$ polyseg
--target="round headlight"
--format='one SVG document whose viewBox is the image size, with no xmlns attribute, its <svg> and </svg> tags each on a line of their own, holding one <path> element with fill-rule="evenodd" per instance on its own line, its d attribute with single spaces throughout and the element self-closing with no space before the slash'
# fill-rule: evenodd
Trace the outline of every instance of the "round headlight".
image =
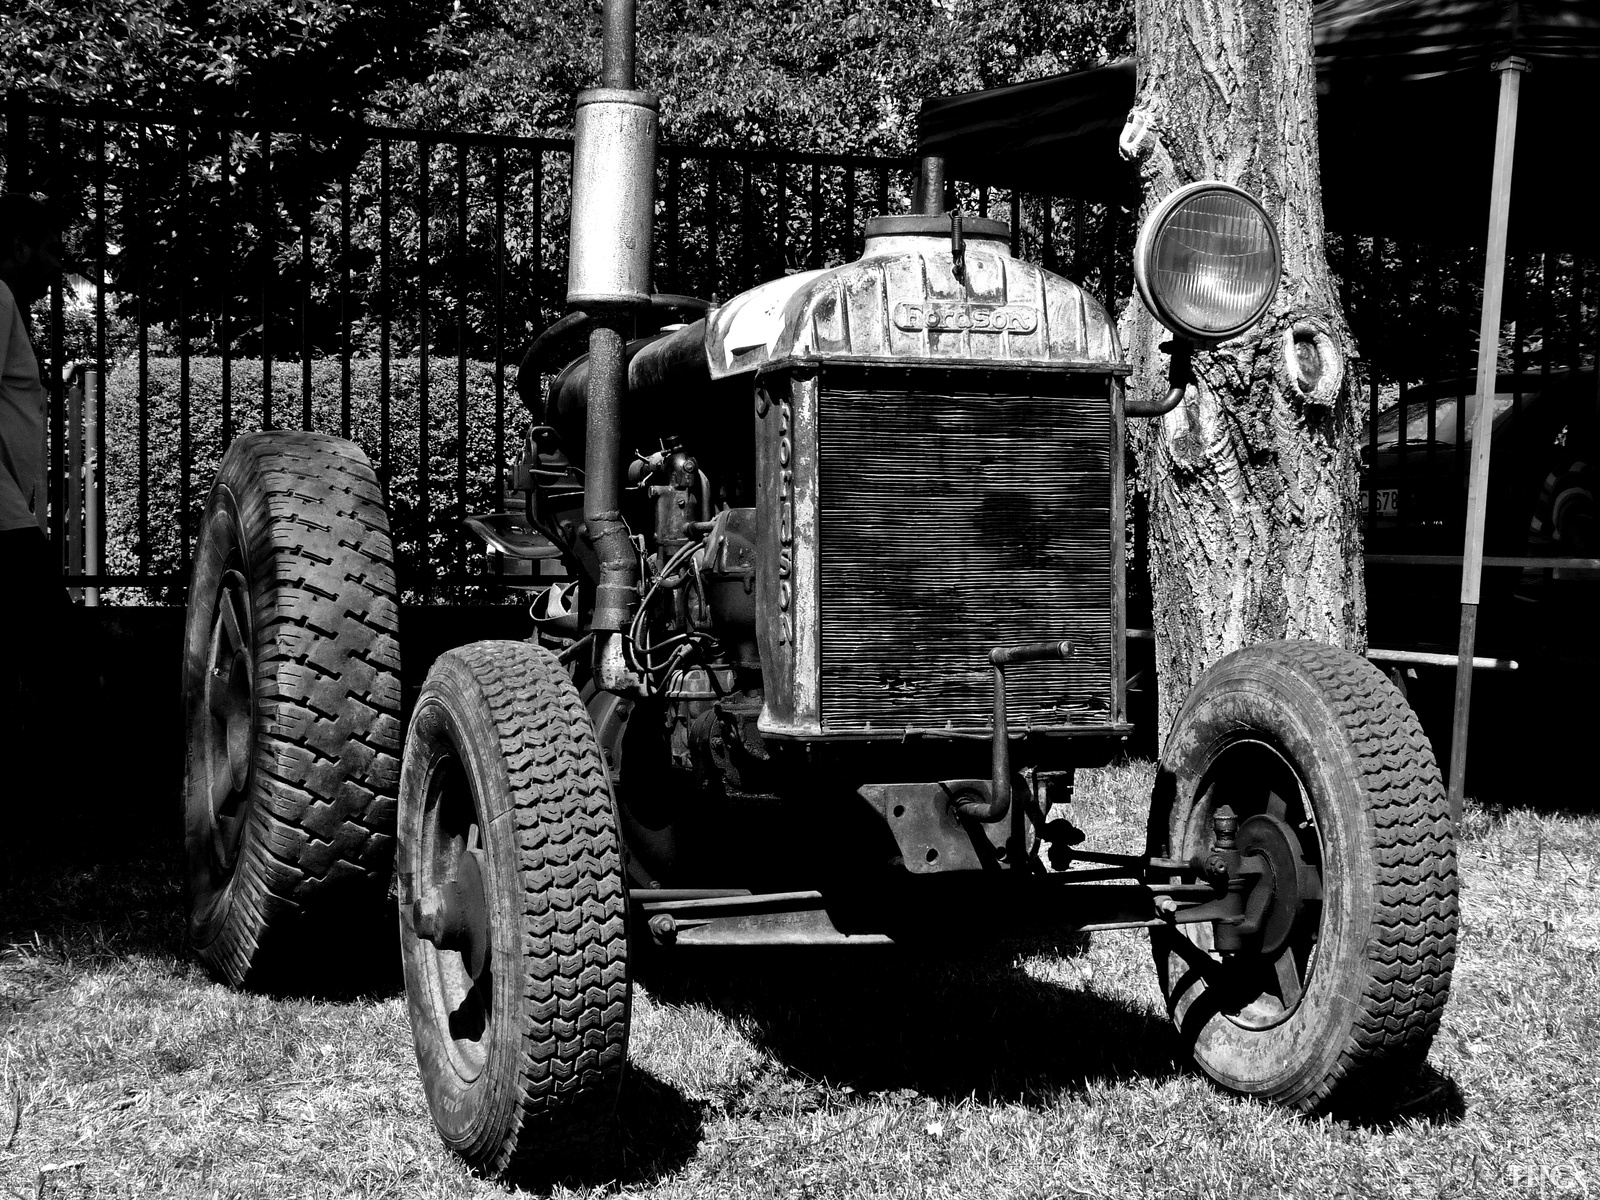
<svg viewBox="0 0 1600 1200">
<path fill-rule="evenodd" d="M 1255 323 L 1270 307 L 1278 286 L 1282 263 L 1279 239 L 1273 221 L 1256 198 L 1240 188 L 1218 182 L 1198 182 L 1179 189 L 1162 202 L 1140 230 L 1134 257 L 1135 280 L 1142 299 L 1161 323 L 1180 336 L 1200 344 L 1215 344 L 1241 333 Z"/>
</svg>

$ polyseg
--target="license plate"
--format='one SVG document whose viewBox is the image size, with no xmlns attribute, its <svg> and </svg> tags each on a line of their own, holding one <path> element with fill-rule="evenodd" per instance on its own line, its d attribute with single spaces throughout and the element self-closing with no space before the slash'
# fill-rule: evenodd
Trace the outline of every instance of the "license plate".
<svg viewBox="0 0 1600 1200">
<path fill-rule="evenodd" d="M 1375 510 L 1377 515 L 1396 515 L 1398 511 L 1398 488 L 1381 488 L 1376 490 L 1376 506 Z M 1370 493 L 1362 490 L 1360 503 L 1362 512 L 1372 511 L 1372 499 Z"/>
</svg>

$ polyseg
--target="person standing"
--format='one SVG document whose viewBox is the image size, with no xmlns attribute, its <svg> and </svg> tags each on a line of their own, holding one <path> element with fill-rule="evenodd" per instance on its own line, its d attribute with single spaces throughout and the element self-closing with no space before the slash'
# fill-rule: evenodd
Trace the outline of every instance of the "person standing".
<svg viewBox="0 0 1600 1200">
<path fill-rule="evenodd" d="M 52 701 L 71 605 L 47 533 L 48 487 L 46 444 L 47 396 L 30 336 L 29 312 L 33 303 L 46 294 L 62 272 L 62 251 L 57 224 L 45 205 L 27 195 L 0 195 L 0 752 L 0 794 L 13 790 L 26 774 L 19 768 L 47 753 L 63 715 Z M 20 817 L 29 806 L 0 803 L 0 819 Z"/>
</svg>

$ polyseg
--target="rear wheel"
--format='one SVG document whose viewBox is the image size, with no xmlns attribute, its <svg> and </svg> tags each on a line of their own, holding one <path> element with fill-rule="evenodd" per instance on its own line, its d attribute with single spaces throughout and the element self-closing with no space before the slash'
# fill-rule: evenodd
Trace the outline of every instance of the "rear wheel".
<svg viewBox="0 0 1600 1200">
<path fill-rule="evenodd" d="M 195 554 L 186 618 L 183 681 L 186 727 L 185 834 L 190 941 L 201 960 L 230 983 L 317 989 L 357 982 L 348 971 L 380 939 L 392 858 L 401 727 L 397 604 L 387 521 L 377 480 L 358 446 L 315 433 L 283 431 L 245 435 L 229 448 L 209 496 Z"/>
<path fill-rule="evenodd" d="M 625 881 L 615 807 L 594 729 L 576 688 L 552 653 L 524 642 L 482 642 L 450 651 L 436 661 L 420 694 L 407 739 L 401 787 L 400 848 L 401 937 L 408 1005 L 422 1079 L 436 1126 L 447 1145 L 478 1169 L 498 1174 L 514 1164 L 551 1166 L 603 1152 L 626 1061 L 630 1008 Z"/>
<path fill-rule="evenodd" d="M 1276 890 L 1261 931 L 1220 953 L 1218 926 L 1201 923 L 1153 932 L 1160 983 L 1171 1014 L 1201 1070 L 1228 1089 L 1306 1109 L 1335 1105 L 1370 1091 L 1373 1080 L 1412 1068 L 1425 1058 L 1448 996 L 1457 924 L 1457 875 L 1447 801 L 1430 746 L 1405 701 L 1375 666 L 1347 652 L 1308 642 L 1277 642 L 1228 655 L 1201 678 L 1175 723 L 1163 755 L 1150 824 L 1150 851 L 1159 857 L 1206 858 L 1232 810 L 1240 849 L 1269 864 Z"/>
</svg>

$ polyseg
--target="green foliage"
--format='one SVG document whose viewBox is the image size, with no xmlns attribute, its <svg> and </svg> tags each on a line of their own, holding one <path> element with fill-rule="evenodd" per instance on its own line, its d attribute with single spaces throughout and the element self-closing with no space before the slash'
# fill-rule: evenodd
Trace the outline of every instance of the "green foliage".
<svg viewBox="0 0 1600 1200">
<path fill-rule="evenodd" d="M 783 0 L 698 0 L 683 5 L 641 4 L 638 78 L 661 96 L 664 139 L 672 143 L 900 154 L 913 148 L 916 113 L 924 97 L 998 85 L 1089 66 L 1132 52 L 1132 10 L 1125 0 L 1099 0 L 1053 5 L 1030 0 L 818 0 L 802 6 Z M 534 6 L 503 0 L 482 0 L 435 34 L 430 46 L 438 64 L 425 80 L 396 84 L 384 99 L 405 123 L 526 134 L 556 134 L 570 129 L 573 94 L 594 83 L 599 71 L 599 7 L 590 0 L 561 0 Z"/>
<path fill-rule="evenodd" d="M 360 110 L 376 90 L 425 73 L 427 33 L 451 10 L 443 0 L 386 0 L 383 5 L 357 5 L 326 0 L 19 0 L 0 15 L 0 90 L 16 89 L 70 100 L 111 100 L 164 108 L 189 108 L 266 119 L 325 119 L 331 112 Z"/>
<path fill-rule="evenodd" d="M 212 479 L 223 453 L 221 358 L 201 357 L 190 359 L 185 440 L 182 369 L 178 358 L 150 358 L 147 362 L 149 405 L 143 427 L 138 402 L 140 371 L 137 358 L 124 359 L 110 372 L 105 399 L 106 572 L 135 573 L 147 558 L 150 573 L 175 575 L 184 572 Z M 458 523 L 464 514 L 493 510 L 498 467 L 495 452 L 496 382 L 491 364 L 466 362 L 466 497 L 459 493 L 458 362 L 433 356 L 429 361 L 427 509 L 423 508 L 418 466 L 422 400 L 420 362 L 415 358 L 391 360 L 389 410 L 392 434 L 386 491 L 402 589 L 414 599 L 426 582 L 418 571 L 424 549 L 435 573 L 483 573 L 486 569 L 480 543 Z M 349 434 L 383 475 L 381 367 L 378 360 L 360 359 L 351 362 Z M 343 430 L 341 368 L 336 360 L 312 361 L 310 428 L 337 435 Z M 231 362 L 232 436 L 262 428 L 262 362 L 245 359 Z M 272 365 L 273 417 L 277 426 L 302 427 L 302 366 L 292 362 Z M 514 452 L 524 418 L 514 391 L 505 396 L 508 439 Z M 148 538 L 140 540 L 140 479 L 146 480 Z M 157 602 L 182 603 L 182 587 L 164 591 Z"/>
</svg>

